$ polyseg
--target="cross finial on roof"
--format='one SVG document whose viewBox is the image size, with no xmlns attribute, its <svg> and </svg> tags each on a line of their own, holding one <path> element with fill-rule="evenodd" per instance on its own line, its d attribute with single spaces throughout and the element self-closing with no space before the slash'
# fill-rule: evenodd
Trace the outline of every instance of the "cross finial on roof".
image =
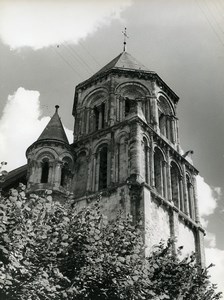
<svg viewBox="0 0 224 300">
<path fill-rule="evenodd" d="M 126 50 L 126 42 L 127 38 L 129 38 L 126 31 L 127 30 L 126 26 L 123 32 L 122 30 L 122 32 L 124 36 L 123 48 L 123 52 L 127 51 Z"/>
<path fill-rule="evenodd" d="M 54 112 L 58 112 L 59 106 L 60 105 L 55 105 L 55 106 L 56 111 Z"/>
</svg>

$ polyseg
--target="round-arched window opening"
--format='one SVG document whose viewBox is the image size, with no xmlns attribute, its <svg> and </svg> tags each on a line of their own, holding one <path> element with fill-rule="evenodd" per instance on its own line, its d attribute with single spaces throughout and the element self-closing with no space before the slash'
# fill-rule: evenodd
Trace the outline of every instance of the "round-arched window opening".
<svg viewBox="0 0 224 300">
<path fill-rule="evenodd" d="M 63 188 L 64 187 L 66 186 L 69 174 L 69 166 L 67 162 L 65 163 L 64 163 L 62 168 L 61 171 L 61 180 L 60 184 Z"/>
<path fill-rule="evenodd" d="M 105 146 L 100 150 L 99 165 L 99 189 L 103 189 L 107 187 L 107 172 L 108 168 L 107 163 L 108 154 L 108 150 L 106 146 Z"/>
<path fill-rule="evenodd" d="M 46 160 L 42 162 L 42 168 L 41 179 L 41 183 L 48 183 L 49 171 L 49 162 Z"/>
</svg>

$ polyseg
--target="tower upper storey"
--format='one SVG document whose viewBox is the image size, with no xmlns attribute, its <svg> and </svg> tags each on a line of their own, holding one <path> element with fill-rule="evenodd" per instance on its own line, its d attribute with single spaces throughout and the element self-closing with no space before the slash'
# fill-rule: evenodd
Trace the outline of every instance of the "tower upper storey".
<svg viewBox="0 0 224 300">
<path fill-rule="evenodd" d="M 122 52 L 91 77 L 76 87 L 73 110 L 73 115 L 75 118 L 75 123 L 74 134 L 75 140 L 79 140 L 87 135 L 110 127 L 128 120 L 133 117 L 137 117 L 150 126 L 165 139 L 177 147 L 178 137 L 176 110 L 176 106 L 179 98 L 155 72 L 151 71 L 127 52 Z"/>
</svg>

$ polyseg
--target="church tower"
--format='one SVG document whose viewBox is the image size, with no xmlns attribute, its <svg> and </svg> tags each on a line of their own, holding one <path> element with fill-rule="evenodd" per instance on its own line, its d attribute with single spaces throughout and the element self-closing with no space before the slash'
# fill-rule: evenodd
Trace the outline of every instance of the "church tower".
<svg viewBox="0 0 224 300">
<path fill-rule="evenodd" d="M 115 58 L 94 75 L 76 87 L 73 110 L 73 115 L 75 119 L 74 133 L 73 154 L 75 158 L 72 188 L 77 203 L 84 205 L 100 196 L 102 205 L 109 218 L 113 218 L 120 209 L 126 214 L 132 215 L 134 221 L 141 219 L 145 230 L 145 244 L 150 247 L 170 237 L 177 238 L 176 246 L 183 245 L 185 253 L 196 252 L 199 263 L 204 264 L 203 230 L 200 225 L 199 218 L 195 177 L 199 173 L 188 160 L 186 155 L 182 155 L 179 144 L 178 121 L 176 110 L 179 98 L 171 89 L 156 73 L 151 71 L 125 51 L 124 51 Z M 35 153 L 35 160 L 40 164 L 44 162 L 44 156 Z M 43 141 L 39 141 L 33 144 L 37 147 Z M 63 146 L 66 150 L 68 145 L 63 141 Z M 33 148 L 28 149 L 28 155 Z M 43 152 L 47 152 L 47 147 Z"/>
<path fill-rule="evenodd" d="M 62 124 L 58 114 L 58 110 L 59 106 L 55 105 L 56 110 L 55 113 L 41 134 L 37 141 L 32 144 L 27 150 L 26 153 L 28 164 L 27 187 L 28 191 L 38 191 L 50 189 L 63 195 L 71 189 L 71 185 L 73 162 L 73 157 L 69 143 Z"/>
</svg>

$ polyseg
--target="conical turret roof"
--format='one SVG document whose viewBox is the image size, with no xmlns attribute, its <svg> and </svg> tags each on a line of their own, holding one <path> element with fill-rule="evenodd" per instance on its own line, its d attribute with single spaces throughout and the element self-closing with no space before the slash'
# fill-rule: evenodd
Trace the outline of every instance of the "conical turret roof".
<svg viewBox="0 0 224 300">
<path fill-rule="evenodd" d="M 64 143 L 69 144 L 66 134 L 63 127 L 62 123 L 58 114 L 58 110 L 59 106 L 57 105 L 55 106 L 56 110 L 55 113 L 41 134 L 38 139 L 38 141 L 47 140 L 54 140 L 59 141 Z"/>
<path fill-rule="evenodd" d="M 124 52 L 121 53 L 106 65 L 96 73 L 92 76 L 95 76 L 105 72 L 111 69 L 123 69 L 136 70 L 151 71 L 141 63 L 135 59 L 132 55 L 124 51 Z"/>
</svg>

